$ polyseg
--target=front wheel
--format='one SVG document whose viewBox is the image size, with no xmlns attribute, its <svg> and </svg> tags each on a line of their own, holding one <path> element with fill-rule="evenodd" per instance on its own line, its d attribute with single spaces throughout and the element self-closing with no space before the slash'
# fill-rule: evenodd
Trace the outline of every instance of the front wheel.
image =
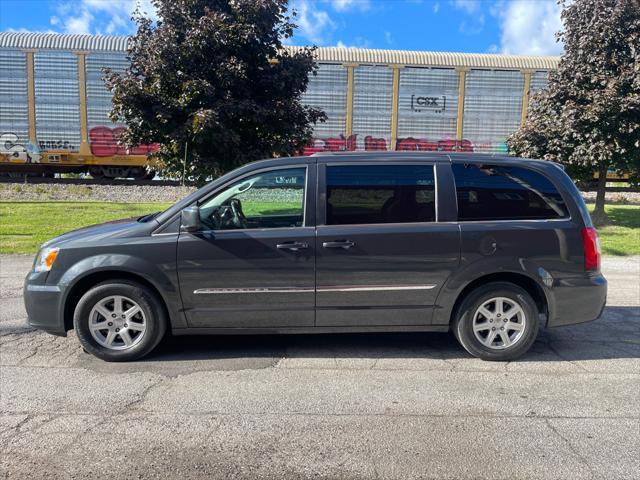
<svg viewBox="0 0 640 480">
<path fill-rule="evenodd" d="M 166 331 L 167 320 L 163 304 L 153 292 L 143 285 L 125 280 L 100 283 L 83 295 L 76 307 L 74 315 L 74 328 L 81 344 L 87 352 L 106 361 L 132 361 L 143 357 L 156 347 Z"/>
<path fill-rule="evenodd" d="M 514 284 L 503 282 L 495 282 L 483 286 L 471 292 L 463 301 L 457 312 L 453 327 L 454 334 L 461 344 L 470 354 L 483 360 L 498 361 L 512 360 L 527 352 L 537 337 L 539 326 L 538 309 L 533 299 L 525 290 Z"/>
</svg>

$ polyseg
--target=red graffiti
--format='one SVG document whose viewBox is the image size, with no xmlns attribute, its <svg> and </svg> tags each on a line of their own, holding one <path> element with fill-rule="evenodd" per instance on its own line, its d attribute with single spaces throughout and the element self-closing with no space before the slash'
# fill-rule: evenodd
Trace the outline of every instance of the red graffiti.
<svg viewBox="0 0 640 480">
<path fill-rule="evenodd" d="M 398 139 L 396 150 L 401 151 L 431 151 L 460 152 L 474 152 L 473 144 L 468 140 L 443 139 L 438 141 L 432 141 L 422 138 L 405 137 L 407 138 Z M 303 155 L 310 155 L 320 152 L 341 152 L 362 150 L 362 143 L 358 148 L 357 141 L 358 134 L 354 134 L 346 138 L 344 136 L 329 138 L 315 138 L 310 145 L 304 148 Z M 364 138 L 364 151 L 388 151 L 387 140 L 384 138 L 376 138 L 369 135 Z"/>
<path fill-rule="evenodd" d="M 418 139 L 411 137 L 406 137 L 408 138 L 399 139 L 397 143 L 397 150 L 402 151 L 438 151 L 438 142 L 431 142 L 424 139 Z"/>
<path fill-rule="evenodd" d="M 366 136 L 364 140 L 365 147 L 365 151 L 387 151 L 387 141 L 383 138 L 375 138 L 371 136 Z"/>
<path fill-rule="evenodd" d="M 356 147 L 356 139 L 357 135 L 352 135 L 347 138 L 340 134 L 340 137 L 336 138 L 335 137 L 322 139 L 313 139 L 311 144 L 305 147 L 303 151 L 303 155 L 311 155 L 315 153 L 327 151 L 325 152 L 355 151 Z"/>
<path fill-rule="evenodd" d="M 471 142 L 467 140 L 457 140 L 449 139 L 436 141 L 429 141 L 426 139 L 418 139 L 411 137 L 406 137 L 408 138 L 399 139 L 397 145 L 397 150 L 404 151 L 450 151 L 473 152 L 473 146 Z"/>
<path fill-rule="evenodd" d="M 125 131 L 124 127 L 111 128 L 104 126 L 92 128 L 89 133 L 90 143 L 92 153 L 98 157 L 106 157 L 116 155 L 144 155 L 157 152 L 159 148 L 159 144 L 141 145 L 131 148 L 124 147 L 118 143 L 121 134 Z"/>
</svg>

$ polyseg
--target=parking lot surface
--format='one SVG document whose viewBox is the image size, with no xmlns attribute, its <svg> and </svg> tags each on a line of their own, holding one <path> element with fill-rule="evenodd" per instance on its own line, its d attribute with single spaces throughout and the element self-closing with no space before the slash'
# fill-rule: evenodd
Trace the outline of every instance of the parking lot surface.
<svg viewBox="0 0 640 480">
<path fill-rule="evenodd" d="M 107 364 L 84 353 L 73 334 L 63 339 L 32 330 L 27 326 L 21 293 L 22 281 L 31 265 L 31 256 L 2 256 L 0 262 L 0 478 L 157 478 L 498 479 L 640 479 L 640 257 L 604 258 L 603 270 L 610 283 L 608 305 L 600 321 L 542 332 L 529 355 L 510 363 L 486 363 L 468 356 L 449 334 L 387 334 L 168 338 L 147 360 L 125 364 Z"/>
</svg>

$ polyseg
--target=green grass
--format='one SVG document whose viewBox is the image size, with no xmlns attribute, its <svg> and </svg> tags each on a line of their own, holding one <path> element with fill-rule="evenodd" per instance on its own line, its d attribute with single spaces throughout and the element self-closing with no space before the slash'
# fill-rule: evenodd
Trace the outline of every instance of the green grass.
<svg viewBox="0 0 640 480">
<path fill-rule="evenodd" d="M 618 256 L 635 255 L 640 255 L 640 206 L 636 205 L 611 205 L 604 207 L 612 224 L 603 227 L 599 227 L 598 230 L 602 251 L 604 255 L 614 255 Z M 589 205 L 591 211 L 594 205 Z"/>
<path fill-rule="evenodd" d="M 53 237 L 74 229 L 115 219 L 139 216 L 167 208 L 170 204 L 162 203 L 114 203 L 92 202 L 0 202 L 0 253 L 35 253 L 41 243 Z M 640 255 L 640 205 L 610 205 L 605 208 L 612 222 L 610 226 L 598 228 L 603 252 L 606 255 Z M 288 208 L 283 211 L 283 204 L 274 202 L 248 202 L 244 205 L 245 214 L 250 216 L 271 211 L 285 214 Z M 290 204 L 291 211 L 295 211 L 295 204 Z"/>
<path fill-rule="evenodd" d="M 119 203 L 97 202 L 0 202 L 0 254 L 17 253 L 35 253 L 43 242 L 68 231 L 112 220 L 139 216 L 168 208 L 171 203 Z M 300 207 L 294 203 L 248 201 L 242 205 L 246 216 L 253 216 L 261 213 L 284 214 L 298 212 Z"/>
<path fill-rule="evenodd" d="M 144 215 L 144 214 L 166 209 L 170 204 L 158 203 L 138 203 L 70 202 L 0 202 L 0 253 L 35 253 L 44 241 L 71 230 L 99 223 L 117 219 Z"/>
<path fill-rule="evenodd" d="M 242 210 L 246 217 L 252 217 L 262 215 L 290 215 L 299 214 L 301 207 L 301 203 L 289 202 L 270 202 L 242 201 Z"/>
</svg>

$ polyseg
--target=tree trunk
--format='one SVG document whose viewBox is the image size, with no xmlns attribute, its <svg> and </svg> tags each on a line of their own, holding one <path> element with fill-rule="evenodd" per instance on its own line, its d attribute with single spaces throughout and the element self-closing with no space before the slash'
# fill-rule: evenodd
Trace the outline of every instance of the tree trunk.
<svg viewBox="0 0 640 480">
<path fill-rule="evenodd" d="M 598 174 L 597 191 L 596 195 L 595 208 L 591 215 L 594 225 L 599 226 L 607 224 L 609 219 L 605 211 L 605 204 L 606 182 L 608 169 L 606 165 L 599 166 Z"/>
</svg>

